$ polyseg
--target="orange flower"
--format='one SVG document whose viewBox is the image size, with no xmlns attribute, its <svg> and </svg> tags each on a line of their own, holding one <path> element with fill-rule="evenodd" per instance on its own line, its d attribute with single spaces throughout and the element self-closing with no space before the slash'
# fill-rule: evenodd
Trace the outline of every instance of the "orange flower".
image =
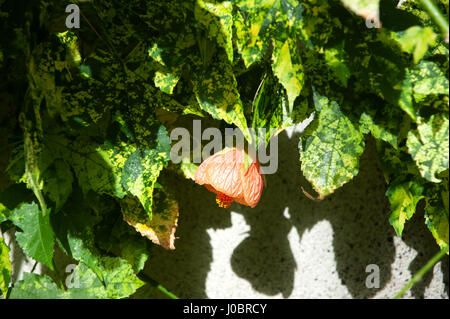
<svg viewBox="0 0 450 319">
<path fill-rule="evenodd" d="M 256 206 L 260 199 L 264 182 L 257 159 L 251 160 L 246 152 L 241 149 L 231 148 L 226 148 L 221 151 L 207 158 L 199 167 L 196 172 L 195 177 L 196 184 L 204 185 L 209 190 L 217 194 L 216 201 L 220 207 L 228 208 L 233 201 L 252 207 Z"/>
</svg>

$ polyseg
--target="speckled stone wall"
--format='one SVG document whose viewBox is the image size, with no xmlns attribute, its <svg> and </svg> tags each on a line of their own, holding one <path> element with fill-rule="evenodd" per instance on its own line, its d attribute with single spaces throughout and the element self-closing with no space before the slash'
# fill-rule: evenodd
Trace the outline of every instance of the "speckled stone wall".
<svg viewBox="0 0 450 319">
<path fill-rule="evenodd" d="M 439 249 L 424 223 L 423 206 L 406 225 L 403 239 L 398 238 L 388 221 L 389 203 L 384 195 L 386 187 L 378 162 L 373 140 L 366 139 L 367 146 L 360 163 L 360 171 L 357 177 L 320 203 L 309 199 L 301 192 L 301 186 L 312 193 L 311 187 L 301 174 L 297 146 L 300 133 L 281 133 L 279 137 L 279 167 L 277 173 L 266 177 L 267 183 L 260 202 L 254 210 L 234 203 L 228 210 L 217 207 L 214 194 L 191 181 L 175 175 L 167 177 L 178 185 L 177 192 L 180 205 L 180 216 L 175 252 L 155 247 L 145 269 L 155 279 L 182 298 L 389 298 L 394 296 L 420 267 L 424 265 Z M 448 255 L 421 281 L 403 297 L 407 298 L 448 298 Z M 366 267 L 369 263 L 378 265 L 380 272 L 380 288 L 366 288 Z M 153 289 L 143 289 L 139 294 L 151 297 L 164 297 Z"/>
</svg>

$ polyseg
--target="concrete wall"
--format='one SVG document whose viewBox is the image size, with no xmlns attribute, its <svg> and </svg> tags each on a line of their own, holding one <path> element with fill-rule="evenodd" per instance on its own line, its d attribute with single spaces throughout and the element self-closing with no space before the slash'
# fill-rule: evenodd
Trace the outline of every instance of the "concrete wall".
<svg viewBox="0 0 450 319">
<path fill-rule="evenodd" d="M 172 175 L 168 178 L 177 185 L 177 194 L 180 205 L 180 217 L 175 251 L 168 251 L 156 246 L 146 266 L 146 272 L 171 291 L 184 298 L 389 298 L 394 296 L 408 281 L 439 249 L 434 239 L 424 224 L 423 206 L 405 226 L 403 239 L 398 238 L 388 221 L 389 204 L 385 195 L 386 187 L 378 162 L 372 139 L 366 139 L 367 146 L 360 163 L 360 172 L 357 177 L 327 198 L 320 202 L 311 201 L 301 192 L 301 186 L 312 192 L 311 187 L 301 174 L 297 147 L 299 136 L 298 132 L 281 133 L 279 137 L 279 168 L 276 174 L 267 176 L 267 186 L 257 207 L 253 209 L 235 204 L 228 209 L 219 208 L 215 202 L 215 196 L 203 187 L 181 177 Z M 448 255 L 421 281 L 404 298 L 448 298 Z M 366 267 L 370 264 L 377 264 L 380 270 L 380 288 L 366 288 Z M 149 297 L 165 297 L 153 289 L 143 289 L 139 294 Z"/>
</svg>

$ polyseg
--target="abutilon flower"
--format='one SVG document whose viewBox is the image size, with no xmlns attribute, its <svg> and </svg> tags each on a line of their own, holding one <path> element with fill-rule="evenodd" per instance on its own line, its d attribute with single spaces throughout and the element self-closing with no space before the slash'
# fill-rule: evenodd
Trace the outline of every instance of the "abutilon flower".
<svg viewBox="0 0 450 319">
<path fill-rule="evenodd" d="M 216 201 L 220 207 L 228 208 L 233 201 L 252 207 L 256 206 L 260 199 L 264 182 L 263 177 L 260 172 L 260 167 L 256 158 L 252 160 L 244 149 L 226 148 L 221 151 L 207 158 L 198 168 L 195 175 L 195 182 L 201 185 L 205 185 L 207 189 L 217 194 Z"/>
</svg>

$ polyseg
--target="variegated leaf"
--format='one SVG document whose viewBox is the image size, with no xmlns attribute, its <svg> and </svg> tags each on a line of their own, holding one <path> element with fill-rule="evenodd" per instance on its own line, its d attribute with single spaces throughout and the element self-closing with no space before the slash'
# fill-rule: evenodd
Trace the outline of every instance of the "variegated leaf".
<svg viewBox="0 0 450 319">
<path fill-rule="evenodd" d="M 422 177 L 432 182 L 438 183 L 441 180 L 436 175 L 449 168 L 449 121 L 447 117 L 435 116 L 433 115 L 426 123 L 421 117 L 419 120 L 419 124 L 416 131 L 410 131 L 408 134 L 407 144 L 408 150 L 412 157 L 414 159 Z"/>
<path fill-rule="evenodd" d="M 427 192 L 425 211 L 425 220 L 426 224 L 436 240 L 437 244 L 442 248 L 443 248 L 449 245 L 449 188 L 448 170 L 446 176 L 440 184 L 433 184 L 433 187 L 429 188 Z"/>
<path fill-rule="evenodd" d="M 128 196 L 121 201 L 122 212 L 124 220 L 138 231 L 141 235 L 146 237 L 156 244 L 160 245 L 166 249 L 175 249 L 175 233 L 178 223 L 178 204 L 167 191 L 159 188 L 155 190 L 154 199 L 154 208 L 151 220 L 149 219 L 142 206 L 135 198 Z"/>
<path fill-rule="evenodd" d="M 397 182 L 395 181 L 390 184 L 386 194 L 389 200 L 391 208 L 391 213 L 389 219 L 390 224 L 393 226 L 398 236 L 401 237 L 404 227 L 405 221 L 410 219 L 415 212 L 417 204 L 424 196 L 424 187 L 415 181 L 403 182 Z"/>
<path fill-rule="evenodd" d="M 237 83 L 231 66 L 227 60 L 221 55 L 218 62 L 212 64 L 207 67 L 199 66 L 197 70 L 193 73 L 193 81 L 194 91 L 201 108 L 210 114 L 216 119 L 223 120 L 229 124 L 233 124 L 240 128 L 244 136 L 249 141 L 249 135 L 247 123 L 244 113 L 243 106 L 237 88 Z"/>
<path fill-rule="evenodd" d="M 199 0 L 196 2 L 195 13 L 195 17 L 199 23 L 203 25 L 207 29 L 209 38 L 215 40 L 219 46 L 221 46 L 225 51 L 230 62 L 233 62 L 232 28 L 233 24 L 233 18 L 232 13 L 233 9 L 231 1 L 221 1 Z"/>
<path fill-rule="evenodd" d="M 247 67 L 262 57 L 269 46 L 273 43 L 272 68 L 287 92 L 290 109 L 292 111 L 295 99 L 301 92 L 304 82 L 303 66 L 298 52 L 297 37 L 304 37 L 300 25 L 302 17 L 303 8 L 299 1 L 295 0 L 240 0 L 235 2 L 241 12 L 237 14 L 235 21 L 238 40 L 238 48 Z"/>
<path fill-rule="evenodd" d="M 359 167 L 359 158 L 364 149 L 364 141 L 363 136 L 357 129 L 346 115 L 342 113 L 338 104 L 334 101 L 329 101 L 328 98 L 315 94 L 315 102 L 317 114 L 316 123 L 309 124 L 312 126 L 310 136 L 302 137 L 299 144 L 301 167 L 303 173 L 307 180 L 311 182 L 315 190 L 321 198 L 332 193 L 338 188 L 352 179 L 358 173 Z"/>
</svg>

